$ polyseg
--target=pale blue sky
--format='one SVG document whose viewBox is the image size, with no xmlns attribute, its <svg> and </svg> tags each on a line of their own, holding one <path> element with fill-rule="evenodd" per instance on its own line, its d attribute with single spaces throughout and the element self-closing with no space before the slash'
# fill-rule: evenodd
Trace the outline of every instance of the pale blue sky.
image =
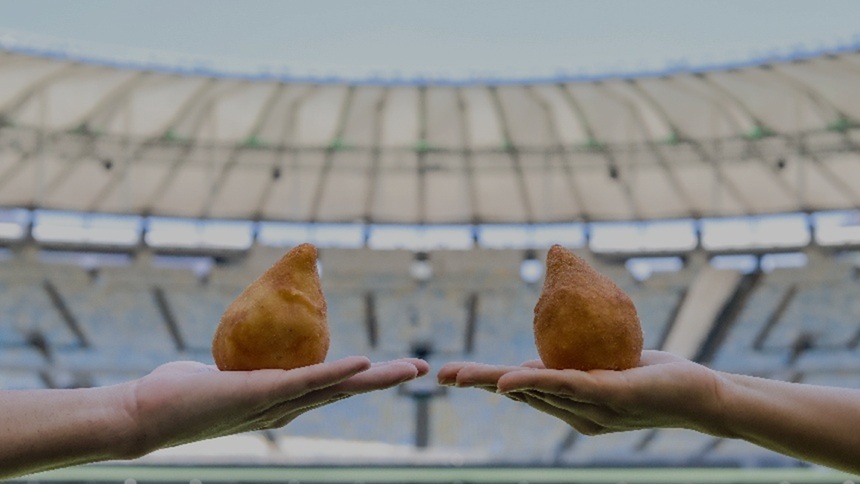
<svg viewBox="0 0 860 484">
<path fill-rule="evenodd" d="M 747 59 L 778 51 L 783 53 L 799 45 L 817 49 L 860 40 L 860 1 L 846 0 L 681 1 L 677 0 L 533 1 L 392 1 L 156 0 L 84 0 L 72 2 L 61 0 L 0 0 L 0 36 L 38 37 L 61 48 L 63 39 L 123 49 L 140 48 L 211 60 L 213 66 L 283 66 L 296 75 L 384 76 L 483 77 L 525 78 L 569 74 L 659 69 L 683 59 L 693 65 Z"/>
</svg>

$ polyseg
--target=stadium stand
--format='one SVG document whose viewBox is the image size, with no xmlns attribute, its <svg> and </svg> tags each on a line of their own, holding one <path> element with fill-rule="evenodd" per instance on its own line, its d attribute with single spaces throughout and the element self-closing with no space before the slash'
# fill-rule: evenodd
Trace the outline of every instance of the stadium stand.
<svg viewBox="0 0 860 484">
<path fill-rule="evenodd" d="M 112 384 L 141 375 L 164 361 L 187 358 L 211 362 L 208 351 L 214 326 L 226 306 L 253 276 L 282 254 L 282 249 L 265 249 L 244 261 L 216 267 L 209 278 L 201 278 L 188 269 L 156 267 L 152 256 L 144 254 L 129 265 L 84 268 L 70 263 L 43 262 L 31 251 L 0 262 L 3 286 L 0 367 L 0 381 L 5 389 Z M 454 252 L 433 253 L 434 277 L 429 284 L 417 284 L 409 275 L 410 253 L 355 249 L 324 251 L 323 282 L 328 298 L 332 341 L 331 358 L 363 353 L 380 360 L 420 351 L 437 367 L 447 361 L 473 359 L 492 363 L 515 364 L 537 357 L 531 335 L 531 313 L 540 286 L 524 284 L 515 269 L 522 256 L 516 251 L 472 250 L 469 258 Z M 859 378 L 850 370 L 858 367 L 856 282 L 850 258 L 810 257 L 810 266 L 756 274 L 756 282 L 708 364 L 717 369 L 815 383 L 856 387 Z M 488 461 L 520 462 L 613 463 L 662 462 L 667 465 L 705 463 L 791 465 L 791 459 L 683 431 L 658 430 L 624 437 L 625 445 L 608 445 L 616 436 L 587 437 L 572 435 L 550 418 L 531 411 L 521 405 L 478 390 L 430 395 L 428 438 L 431 446 L 481 454 Z M 414 440 L 415 404 L 409 394 L 393 390 L 356 398 L 302 417 L 277 438 L 300 436 L 408 444 Z M 591 262 L 629 291 L 639 310 L 649 348 L 660 348 L 674 328 L 675 318 L 697 276 L 689 267 L 674 273 L 658 273 L 642 281 L 634 280 L 622 265 L 597 258 Z M 520 425 L 543 436 L 539 443 L 515 438 Z M 467 348 L 470 303 L 473 296 L 472 348 Z"/>
<path fill-rule="evenodd" d="M 284 249 L 263 249 L 244 260 L 216 266 L 206 278 L 185 267 L 166 268 L 145 252 L 122 266 L 80 267 L 63 258 L 27 250 L 0 262 L 2 322 L 0 326 L 0 383 L 4 389 L 107 385 L 138 377 L 161 363 L 182 358 L 210 362 L 211 335 L 224 308 L 256 274 L 281 255 Z M 540 287 L 522 282 L 516 268 L 522 257 L 520 252 L 473 249 L 470 257 L 456 251 L 431 253 L 434 275 L 429 283 L 416 282 L 408 273 L 412 257 L 407 251 L 324 250 L 322 280 L 327 296 L 332 337 L 331 358 L 363 353 L 378 361 L 413 353 L 426 358 L 436 367 L 450 361 L 467 359 L 513 365 L 537 357 L 531 334 L 532 310 Z M 430 448 L 462 453 L 485 462 L 594 465 L 798 465 L 792 459 L 750 446 L 685 431 L 659 430 L 593 437 L 580 436 L 522 405 L 479 390 L 447 392 L 423 388 L 367 394 L 305 415 L 284 430 L 253 434 L 264 442 L 295 437 L 324 438 L 403 445 L 413 444 L 419 431 Z M 810 252 L 808 267 L 752 273 L 753 283 L 732 319 L 715 313 L 705 346 L 719 340 L 712 354 L 701 361 L 719 370 L 821 384 L 857 387 L 860 352 L 857 348 L 857 282 L 852 258 Z M 661 348 L 676 328 L 678 314 L 701 273 L 693 267 L 704 260 L 694 253 L 681 271 L 658 273 L 638 281 L 618 262 L 592 257 L 592 263 L 628 290 L 640 313 L 648 348 Z M 416 426 L 420 398 L 427 399 L 428 428 L 420 432 Z M 517 437 L 523 427 L 542 438 L 525 440 Z M 745 282 L 735 277 L 731 287 L 742 287 Z"/>
</svg>

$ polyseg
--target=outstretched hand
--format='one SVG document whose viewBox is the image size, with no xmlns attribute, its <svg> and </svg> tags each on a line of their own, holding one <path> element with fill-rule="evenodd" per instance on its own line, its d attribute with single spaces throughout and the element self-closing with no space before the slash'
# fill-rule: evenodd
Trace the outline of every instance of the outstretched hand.
<svg viewBox="0 0 860 484">
<path fill-rule="evenodd" d="M 391 387 L 426 374 L 429 370 L 428 364 L 421 359 L 407 358 L 372 365 L 366 357 L 352 357 L 292 370 L 219 371 L 216 367 L 193 362 L 176 362 L 163 365 L 141 379 L 126 384 L 126 408 L 133 427 L 128 438 L 135 439 L 132 454 L 142 455 L 158 448 L 252 430 L 282 427 L 309 410 L 359 394 Z"/>
<path fill-rule="evenodd" d="M 498 366 L 475 363 L 449 363 L 438 371 L 439 384 L 463 387 L 475 387 L 494 392 L 525 403 L 538 410 L 558 418 L 586 436 L 646 428 L 665 427 L 689 428 L 715 434 L 721 433 L 719 420 L 721 400 L 720 393 L 720 375 L 705 367 L 668 353 L 656 351 L 644 351 L 638 367 L 623 371 L 596 370 L 588 371 L 546 369 L 540 361 L 531 361 L 519 366 Z"/>
</svg>

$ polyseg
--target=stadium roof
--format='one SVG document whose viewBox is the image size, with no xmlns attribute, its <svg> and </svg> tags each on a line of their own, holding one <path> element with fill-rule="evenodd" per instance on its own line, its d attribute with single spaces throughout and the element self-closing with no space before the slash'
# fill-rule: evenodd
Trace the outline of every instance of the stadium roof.
<svg viewBox="0 0 860 484">
<path fill-rule="evenodd" d="M 432 223 L 537 223 L 728 216 L 859 208 L 860 200 L 860 44 L 839 49 L 737 64 L 618 75 L 523 80 L 473 79 L 468 81 L 292 78 L 272 74 L 238 75 L 209 70 L 90 59 L 60 52 L 0 47 L 0 206 L 189 217 L 313 222 Z"/>
</svg>

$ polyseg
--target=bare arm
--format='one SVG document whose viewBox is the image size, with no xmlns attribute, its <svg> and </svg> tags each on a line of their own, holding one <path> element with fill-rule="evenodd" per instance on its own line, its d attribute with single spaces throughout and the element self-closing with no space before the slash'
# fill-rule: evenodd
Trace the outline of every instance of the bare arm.
<svg viewBox="0 0 860 484">
<path fill-rule="evenodd" d="M 790 383 L 740 375 L 722 374 L 726 412 L 724 418 L 731 436 L 744 439 L 761 446 L 802 459 L 847 471 L 860 472 L 860 390 Z"/>
<path fill-rule="evenodd" d="M 282 427 L 308 410 L 358 394 L 390 387 L 427 373 L 430 369 L 424 361 L 410 358 L 372 365 L 365 357 L 353 357 L 289 371 L 263 370 L 248 372 L 222 372 L 213 367 L 193 362 L 176 362 L 161 366 L 145 377 L 120 385 L 89 389 L 18 391 L 0 391 L 0 479 L 48 469 L 103 460 L 136 458 L 159 448 L 257 429 Z"/>
<path fill-rule="evenodd" d="M 781 453 L 846 471 L 860 472 L 860 391 L 797 384 L 722 373 L 663 352 L 645 351 L 639 367 L 622 372 L 600 371 L 547 370 L 538 362 L 530 362 L 522 366 L 505 367 L 468 363 L 452 363 L 440 369 L 438 376 L 440 384 L 478 387 L 498 392 L 558 418 L 586 435 L 591 435 L 646 428 L 687 428 L 721 437 L 740 438 Z"/>
<path fill-rule="evenodd" d="M 127 418 L 123 393 L 118 386 L 92 389 L 17 391 L 0 391 L 0 441 L 0 479 L 33 471 L 122 457 L 130 451 L 129 430 L 133 423 Z"/>
</svg>

